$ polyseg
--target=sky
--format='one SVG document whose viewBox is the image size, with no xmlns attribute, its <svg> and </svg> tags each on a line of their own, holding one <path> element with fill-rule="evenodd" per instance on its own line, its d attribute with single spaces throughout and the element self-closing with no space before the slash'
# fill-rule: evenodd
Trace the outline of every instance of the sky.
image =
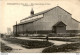
<svg viewBox="0 0 80 55">
<path fill-rule="evenodd" d="M 0 0 L 0 33 L 7 33 L 7 29 L 10 28 L 11 28 L 11 31 L 13 31 L 13 25 L 17 24 L 16 23 L 17 20 L 17 23 L 20 23 L 20 20 L 25 18 L 29 16 L 30 16 L 30 12 L 33 7 L 34 13 L 36 13 L 52 8 L 58 6 L 62 7 L 62 8 L 70 13 L 71 13 L 73 18 L 80 22 L 80 0 L 46 0 L 48 1 L 44 0 Z"/>
</svg>

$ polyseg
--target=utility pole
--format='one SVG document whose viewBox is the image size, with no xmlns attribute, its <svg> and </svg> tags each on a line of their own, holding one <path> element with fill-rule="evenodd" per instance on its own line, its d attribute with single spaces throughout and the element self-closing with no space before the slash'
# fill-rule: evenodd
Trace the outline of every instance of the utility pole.
<svg viewBox="0 0 80 55">
<path fill-rule="evenodd" d="M 16 37 L 17 35 L 17 20 L 16 22 Z"/>
</svg>

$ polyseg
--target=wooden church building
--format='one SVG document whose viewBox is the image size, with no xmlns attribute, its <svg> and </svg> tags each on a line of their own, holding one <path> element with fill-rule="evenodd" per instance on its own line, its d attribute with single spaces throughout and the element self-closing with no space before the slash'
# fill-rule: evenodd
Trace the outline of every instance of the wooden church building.
<svg viewBox="0 0 80 55">
<path fill-rule="evenodd" d="M 71 14 L 59 6 L 55 6 L 57 7 L 54 7 L 48 10 L 43 11 L 39 13 L 34 14 L 34 10 L 32 8 L 31 12 L 31 16 L 28 17 L 24 19 L 20 20 L 20 23 L 13 26 L 13 33 L 16 34 L 35 34 L 33 33 L 42 34 L 57 33 L 80 33 L 80 22 L 71 17 L 73 15 Z"/>
</svg>

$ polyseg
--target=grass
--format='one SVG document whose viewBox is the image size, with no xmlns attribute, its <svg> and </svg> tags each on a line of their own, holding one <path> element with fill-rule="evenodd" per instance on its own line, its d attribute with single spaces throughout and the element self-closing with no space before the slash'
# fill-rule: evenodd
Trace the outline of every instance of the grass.
<svg viewBox="0 0 80 55">
<path fill-rule="evenodd" d="M 65 44 L 58 46 L 53 45 L 53 46 L 50 47 L 43 50 L 42 52 L 44 53 L 48 53 L 59 52 L 68 52 L 73 51 L 79 49 L 80 49 L 80 43 L 74 43 L 70 44 Z"/>
<path fill-rule="evenodd" d="M 3 43 L 1 41 L 1 52 L 9 52 L 13 49 L 11 47 L 7 46 Z"/>
<path fill-rule="evenodd" d="M 22 47 L 29 48 L 29 49 L 32 48 L 38 48 L 47 47 L 52 45 L 53 44 L 47 41 L 43 41 L 31 40 L 25 40 L 13 38 L 5 38 L 7 39 L 3 39 L 12 43 L 13 43 L 21 45 Z"/>
</svg>

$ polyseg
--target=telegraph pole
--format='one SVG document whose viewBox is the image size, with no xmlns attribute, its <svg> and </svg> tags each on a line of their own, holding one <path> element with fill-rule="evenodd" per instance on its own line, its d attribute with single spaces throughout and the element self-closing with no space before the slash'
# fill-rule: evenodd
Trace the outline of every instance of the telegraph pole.
<svg viewBox="0 0 80 55">
<path fill-rule="evenodd" d="M 16 37 L 17 35 L 17 20 L 16 22 Z"/>
</svg>

